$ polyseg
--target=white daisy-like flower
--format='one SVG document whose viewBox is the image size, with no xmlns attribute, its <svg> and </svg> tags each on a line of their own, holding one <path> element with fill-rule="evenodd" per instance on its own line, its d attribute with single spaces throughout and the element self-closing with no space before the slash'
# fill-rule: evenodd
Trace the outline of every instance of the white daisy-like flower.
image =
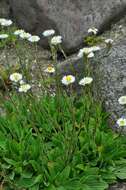
<svg viewBox="0 0 126 190">
<path fill-rule="evenodd" d="M 4 22 L 7 20 L 4 18 L 0 18 L 0 25 L 3 21 Z"/>
<path fill-rule="evenodd" d="M 51 44 L 53 45 L 57 45 L 62 43 L 62 36 L 54 36 L 51 40 Z"/>
<path fill-rule="evenodd" d="M 19 87 L 18 91 L 21 92 L 26 92 L 31 89 L 31 85 L 27 84 L 23 84 Z"/>
<path fill-rule="evenodd" d="M 92 48 L 91 46 L 91 50 L 94 52 L 99 51 L 102 49 L 98 46 L 94 46 Z"/>
<path fill-rule="evenodd" d="M 107 44 L 112 44 L 113 42 L 113 40 L 111 39 L 106 39 L 105 42 Z"/>
<path fill-rule="evenodd" d="M 17 36 L 25 32 L 24 30 L 20 29 L 18 31 L 17 29 L 14 33 L 14 35 L 18 35 Z"/>
<path fill-rule="evenodd" d="M 13 21 L 12 23 L 12 20 L 3 19 L 3 21 L 2 19 L 0 23 L 1 25 L 2 26 L 8 26 L 12 25 Z"/>
<path fill-rule="evenodd" d="M 81 50 L 80 48 L 78 55 L 76 55 L 80 58 L 83 57 L 84 53 L 85 55 L 89 55 L 92 51 L 92 48 L 82 48 Z"/>
<path fill-rule="evenodd" d="M 94 57 L 94 53 L 92 52 L 90 53 L 89 53 L 87 57 L 90 58 Z"/>
<path fill-rule="evenodd" d="M 14 73 L 10 75 L 10 80 L 14 82 L 20 82 L 18 81 L 22 80 L 22 74 L 18 73 Z"/>
<path fill-rule="evenodd" d="M 88 84 L 92 83 L 93 79 L 94 78 L 89 77 L 85 77 L 79 81 L 79 85 L 86 86 L 84 85 Z"/>
<path fill-rule="evenodd" d="M 125 105 L 126 103 L 126 96 L 121 96 L 118 100 L 118 101 L 120 105 Z"/>
<path fill-rule="evenodd" d="M 96 35 L 98 33 L 98 29 L 94 27 L 88 29 L 88 33 L 92 33 Z"/>
<path fill-rule="evenodd" d="M 38 42 L 40 39 L 40 37 L 35 35 L 30 37 L 29 36 L 28 41 L 33 42 L 31 43 Z"/>
<path fill-rule="evenodd" d="M 27 39 L 31 37 L 31 34 L 26 32 L 24 32 L 19 35 L 22 39 Z"/>
<path fill-rule="evenodd" d="M 7 34 L 0 34 L 0 39 L 5 39 L 9 37 L 9 35 Z"/>
<path fill-rule="evenodd" d="M 64 85 L 68 85 L 75 82 L 75 77 L 72 75 L 67 75 L 63 77 L 62 80 L 61 80 Z"/>
<path fill-rule="evenodd" d="M 121 118 L 117 120 L 117 123 L 119 127 L 123 127 L 126 126 L 126 119 L 125 118 Z"/>
<path fill-rule="evenodd" d="M 92 47 L 88 47 L 80 49 L 78 55 L 76 55 L 80 58 L 84 57 L 82 56 L 85 55 L 89 58 L 90 58 L 94 57 L 94 53 L 93 52 L 99 51 L 101 48 L 98 46 L 94 46 Z"/>
<path fill-rule="evenodd" d="M 51 66 L 48 66 L 45 70 L 45 72 L 50 73 L 54 73 L 55 72 L 55 68 Z"/>
<path fill-rule="evenodd" d="M 55 34 L 55 30 L 51 29 L 50 30 L 46 30 L 42 33 L 44 37 L 48 37 L 54 35 Z"/>
</svg>

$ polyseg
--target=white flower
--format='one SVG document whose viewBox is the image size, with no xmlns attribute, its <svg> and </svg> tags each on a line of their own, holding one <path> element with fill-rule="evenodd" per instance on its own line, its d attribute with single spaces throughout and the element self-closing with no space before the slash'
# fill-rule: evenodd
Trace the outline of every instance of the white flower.
<svg viewBox="0 0 126 190">
<path fill-rule="evenodd" d="M 43 36 L 46 37 L 47 37 L 51 36 L 55 34 L 55 30 L 51 29 L 50 30 L 46 30 L 43 32 Z"/>
<path fill-rule="evenodd" d="M 102 49 L 98 46 L 95 46 L 91 47 L 91 48 L 93 52 L 101 50 Z"/>
<path fill-rule="evenodd" d="M 18 73 L 14 73 L 10 75 L 10 80 L 14 82 L 18 82 L 18 81 L 22 80 L 22 74 Z"/>
<path fill-rule="evenodd" d="M 90 84 L 93 80 L 93 78 L 89 77 L 85 77 L 79 81 L 79 85 L 85 86 L 86 84 Z"/>
<path fill-rule="evenodd" d="M 9 35 L 5 34 L 0 34 L 0 39 L 5 39 L 9 37 Z"/>
<path fill-rule="evenodd" d="M 80 58 L 83 57 L 84 53 L 85 55 L 89 55 L 92 51 L 92 48 L 82 48 L 81 50 L 80 48 L 78 55 L 76 55 Z"/>
<path fill-rule="evenodd" d="M 28 41 L 33 42 L 37 42 L 41 39 L 40 38 L 39 36 L 34 36 L 36 35 L 30 37 L 29 36 Z"/>
<path fill-rule="evenodd" d="M 66 75 L 68 76 L 64 76 L 62 79 L 62 83 L 65 85 L 68 85 L 75 82 L 75 77 L 72 75 Z"/>
<path fill-rule="evenodd" d="M 8 26 L 12 25 L 13 22 L 10 20 L 5 19 L 1 19 L 0 22 L 1 26 Z"/>
<path fill-rule="evenodd" d="M 62 36 L 54 36 L 51 40 L 51 44 L 53 45 L 57 45 L 61 43 L 62 43 Z"/>
<path fill-rule="evenodd" d="M 84 54 L 84 53 L 83 49 L 80 49 L 78 55 L 76 55 L 80 58 L 82 58 Z"/>
<path fill-rule="evenodd" d="M 21 85 L 26 83 L 22 80 L 20 80 L 19 84 L 20 82 L 20 86 Z"/>
<path fill-rule="evenodd" d="M 107 44 L 112 44 L 113 42 L 113 40 L 111 39 L 106 39 L 105 42 Z"/>
<path fill-rule="evenodd" d="M 27 39 L 31 37 L 31 34 L 26 32 L 24 32 L 19 35 L 22 39 Z"/>
<path fill-rule="evenodd" d="M 90 58 L 94 57 L 94 53 L 92 52 L 90 53 L 89 53 L 87 57 Z"/>
<path fill-rule="evenodd" d="M 126 103 L 126 96 L 121 96 L 118 100 L 118 101 L 120 105 L 125 105 Z"/>
<path fill-rule="evenodd" d="M 22 84 L 19 88 L 19 92 L 26 92 L 31 89 L 31 86 L 28 84 Z"/>
<path fill-rule="evenodd" d="M 50 73 L 54 73 L 55 72 L 55 68 L 51 66 L 49 66 L 49 68 L 48 66 L 46 70 L 45 68 L 45 72 Z"/>
<path fill-rule="evenodd" d="M 121 118 L 117 120 L 117 124 L 120 126 L 118 127 L 122 127 L 126 126 L 126 119 L 125 118 Z"/>
<path fill-rule="evenodd" d="M 78 55 L 76 55 L 80 58 L 82 58 L 84 54 L 89 58 L 90 58 L 94 57 L 94 53 L 92 52 L 99 51 L 101 48 L 98 46 L 94 46 L 92 47 L 88 47 L 80 49 Z"/>
<path fill-rule="evenodd" d="M 98 33 L 98 29 L 94 27 L 88 29 L 88 33 L 92 33 L 96 35 Z"/>
<path fill-rule="evenodd" d="M 0 18 L 0 25 L 3 21 L 4 23 L 6 19 L 2 18 Z"/>
<path fill-rule="evenodd" d="M 14 35 L 18 35 L 17 36 L 25 32 L 24 30 L 20 29 L 18 31 L 17 29 L 14 33 Z"/>
</svg>

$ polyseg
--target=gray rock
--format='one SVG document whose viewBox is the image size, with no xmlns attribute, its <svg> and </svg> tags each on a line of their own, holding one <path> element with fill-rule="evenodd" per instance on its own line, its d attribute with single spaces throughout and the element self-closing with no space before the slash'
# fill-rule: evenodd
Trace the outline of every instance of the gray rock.
<svg viewBox="0 0 126 190">
<path fill-rule="evenodd" d="M 110 186 L 109 190 L 126 190 L 126 183 L 120 183 Z"/>
<path fill-rule="evenodd" d="M 110 27 L 111 23 L 115 22 L 121 18 L 125 14 L 126 10 L 126 0 L 77 0 L 79 1 L 73 0 L 35 0 L 9 0 L 13 16 L 16 20 L 20 27 L 37 34 L 41 34 L 44 30 L 48 29 L 53 28 L 57 31 L 57 33 L 62 35 L 64 39 L 64 44 L 66 49 L 70 51 L 74 50 L 82 44 L 83 38 L 87 33 L 88 28 L 94 26 L 100 29 L 100 33 L 109 27 Z M 45 45 L 47 44 L 45 40 L 42 40 L 42 44 Z"/>
<path fill-rule="evenodd" d="M 0 17 L 9 18 L 10 11 L 9 2 L 8 4 L 7 0 L 0 0 Z"/>
<path fill-rule="evenodd" d="M 101 63 L 95 65 L 94 79 L 96 79 L 95 82 L 95 90 L 93 91 L 97 92 L 97 96 L 95 96 L 99 98 L 101 97 L 105 104 L 105 108 L 110 114 L 111 112 L 112 120 L 116 120 L 117 118 L 122 116 L 126 116 L 126 109 L 118 103 L 118 98 L 121 96 L 126 95 L 126 56 L 125 58 L 126 52 L 126 44 L 123 42 L 121 42 L 115 46 L 111 49 L 110 55 L 101 60 Z"/>
</svg>

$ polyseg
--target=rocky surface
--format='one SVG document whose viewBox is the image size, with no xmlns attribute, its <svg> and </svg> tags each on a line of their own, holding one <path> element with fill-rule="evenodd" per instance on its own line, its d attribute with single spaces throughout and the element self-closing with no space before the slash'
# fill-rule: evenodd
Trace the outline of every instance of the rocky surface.
<svg viewBox="0 0 126 190">
<path fill-rule="evenodd" d="M 126 111 L 124 108 L 124 106 L 120 106 L 118 102 L 118 98 L 123 95 L 126 95 L 126 56 L 125 58 L 126 52 L 126 41 L 123 41 L 121 42 L 112 48 L 109 56 L 101 60 L 101 64 L 100 62 L 95 68 L 95 76 L 96 80 L 95 87 L 95 92 L 97 89 L 97 97 L 102 97 L 102 100 L 104 100 L 106 110 L 113 116 L 115 120 L 119 117 L 124 116 L 126 116 Z"/>
<path fill-rule="evenodd" d="M 80 1 L 72 0 L 36 0 L 38 1 L 30 0 L 9 0 L 9 1 L 13 16 L 20 27 L 21 27 L 29 31 L 40 35 L 43 31 L 47 29 L 54 28 L 57 32 L 57 33 L 63 35 L 65 49 L 70 51 L 75 50 L 82 44 L 84 36 L 87 35 L 87 29 L 94 26 L 100 29 L 100 32 L 102 32 L 109 28 L 110 28 L 111 24 L 122 18 L 126 11 L 126 0 L 94 0 L 96 1 L 88 0 L 78 0 Z M 42 46 L 46 45 L 46 41 L 42 40 Z"/>
<path fill-rule="evenodd" d="M 119 183 L 117 184 L 113 185 L 108 189 L 111 190 L 126 190 L 126 183 Z"/>
<path fill-rule="evenodd" d="M 10 13 L 10 9 L 9 2 L 5 0 L 0 0 L 0 17 L 8 18 Z"/>
</svg>

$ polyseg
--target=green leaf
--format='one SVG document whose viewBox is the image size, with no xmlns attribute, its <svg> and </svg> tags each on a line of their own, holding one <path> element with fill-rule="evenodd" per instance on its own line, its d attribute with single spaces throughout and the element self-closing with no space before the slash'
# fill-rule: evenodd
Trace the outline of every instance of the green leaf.
<svg viewBox="0 0 126 190">
<path fill-rule="evenodd" d="M 66 166 L 63 171 L 59 174 L 57 180 L 61 182 L 62 182 L 68 179 L 70 174 L 70 170 L 71 170 L 70 166 Z"/>
<path fill-rule="evenodd" d="M 122 179 L 126 179 L 126 168 L 124 167 L 125 168 L 121 168 L 115 172 L 115 173 L 118 178 L 124 180 Z"/>
<path fill-rule="evenodd" d="M 13 180 L 15 176 L 15 172 L 12 171 L 9 175 L 9 177 L 12 181 Z"/>
<path fill-rule="evenodd" d="M 37 176 L 34 180 L 34 184 L 41 182 L 43 178 L 43 176 L 41 174 Z"/>
<path fill-rule="evenodd" d="M 7 142 L 6 138 L 2 133 L 1 131 L 0 133 L 0 148 L 3 148 L 1 149 L 6 150 L 6 142 Z"/>
<path fill-rule="evenodd" d="M 39 190 L 39 184 L 37 184 L 35 185 L 28 189 L 31 190 Z"/>
<path fill-rule="evenodd" d="M 79 190 L 93 190 L 87 185 L 83 184 L 82 186 L 81 184 L 81 189 Z"/>
<path fill-rule="evenodd" d="M 67 190 L 62 186 L 58 187 L 57 186 L 57 190 Z"/>
<path fill-rule="evenodd" d="M 108 188 L 108 184 L 104 181 L 103 180 L 99 180 L 95 181 L 97 180 L 92 180 L 89 184 L 88 182 L 88 186 L 92 189 L 90 190 L 104 190 Z"/>
<path fill-rule="evenodd" d="M 46 190 L 57 190 L 55 186 L 54 185 L 50 185 Z"/>
<path fill-rule="evenodd" d="M 19 179 L 21 180 L 17 181 L 17 185 L 22 188 L 28 188 L 34 186 L 36 184 L 41 182 L 42 180 L 42 175 L 39 175 L 36 177 L 28 179 L 30 178 L 21 178 Z"/>
<path fill-rule="evenodd" d="M 1 167 L 4 169 L 9 169 L 11 166 L 12 165 L 6 164 L 1 164 Z"/>
<path fill-rule="evenodd" d="M 31 178 L 33 174 L 32 172 L 24 171 L 23 170 L 22 177 L 23 178 Z"/>
<path fill-rule="evenodd" d="M 19 163 L 14 160 L 6 158 L 3 159 L 7 162 L 7 163 L 12 165 L 15 166 Z"/>
</svg>

